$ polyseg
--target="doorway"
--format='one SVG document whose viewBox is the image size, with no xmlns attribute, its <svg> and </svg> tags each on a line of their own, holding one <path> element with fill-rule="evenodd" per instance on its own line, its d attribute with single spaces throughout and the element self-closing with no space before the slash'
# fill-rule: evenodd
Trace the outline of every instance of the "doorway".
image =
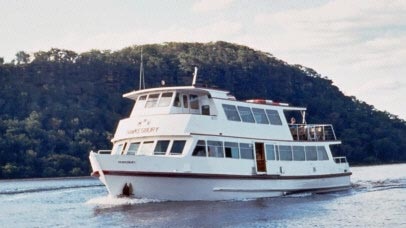
<svg viewBox="0 0 406 228">
<path fill-rule="evenodd" d="M 265 154 L 264 143 L 256 142 L 255 145 L 256 159 L 257 169 L 257 173 L 266 173 L 266 163 Z"/>
</svg>

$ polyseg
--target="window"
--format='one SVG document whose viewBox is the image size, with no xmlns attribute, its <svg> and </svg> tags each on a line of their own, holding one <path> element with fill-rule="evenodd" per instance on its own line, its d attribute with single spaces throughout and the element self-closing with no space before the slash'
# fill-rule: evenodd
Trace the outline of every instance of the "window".
<svg viewBox="0 0 406 228">
<path fill-rule="evenodd" d="M 183 95 L 183 104 L 184 108 L 188 108 L 188 96 L 187 95 Z"/>
<path fill-rule="evenodd" d="M 317 154 L 316 147 L 314 146 L 307 146 L 306 148 L 305 146 L 306 154 L 306 160 L 311 161 L 316 161 L 317 159 Z"/>
<path fill-rule="evenodd" d="M 280 147 L 279 145 L 280 160 L 285 161 L 292 161 L 292 151 L 291 146 L 287 146 L 281 145 Z"/>
<path fill-rule="evenodd" d="M 190 108 L 193 109 L 199 109 L 199 103 L 198 96 L 196 95 L 190 95 Z"/>
<path fill-rule="evenodd" d="M 181 107 L 180 95 L 181 94 L 177 93 L 176 94 L 173 106 L 176 107 Z"/>
<path fill-rule="evenodd" d="M 255 123 L 255 121 L 250 108 L 246 107 L 238 106 L 237 105 L 238 111 L 243 122 L 246 122 Z"/>
<path fill-rule="evenodd" d="M 173 92 L 172 94 L 172 92 L 168 92 L 166 93 L 162 93 L 161 97 L 159 101 L 158 107 L 165 107 L 169 106 L 172 99 Z"/>
<path fill-rule="evenodd" d="M 317 146 L 317 152 L 318 160 L 329 160 L 327 153 L 327 152 L 324 146 Z"/>
<path fill-rule="evenodd" d="M 242 143 L 240 143 L 240 150 L 241 158 L 244 159 L 252 159 L 254 158 L 253 153 L 253 148 L 252 144 Z"/>
<path fill-rule="evenodd" d="M 168 140 L 159 140 L 156 145 L 154 151 L 154 155 L 165 155 L 166 152 L 170 141 Z"/>
<path fill-rule="evenodd" d="M 142 95 L 144 96 L 140 96 L 138 99 L 138 101 L 146 100 L 147 95 Z"/>
<path fill-rule="evenodd" d="M 124 144 L 120 144 L 116 147 L 115 154 L 121 154 L 121 152 L 123 148 Z"/>
<path fill-rule="evenodd" d="M 271 124 L 272 125 L 282 125 L 282 124 L 278 111 L 274 110 L 268 110 L 267 108 L 266 113 Z"/>
<path fill-rule="evenodd" d="M 256 122 L 262 124 L 269 124 L 269 122 L 266 116 L 264 109 L 254 108 L 252 108 L 252 111 L 254 115 Z"/>
<path fill-rule="evenodd" d="M 208 153 L 209 157 L 224 157 L 223 150 L 223 143 L 220 141 L 207 141 L 208 149 Z"/>
<path fill-rule="evenodd" d="M 140 150 L 138 151 L 138 155 L 151 155 L 153 150 L 153 143 L 155 142 L 151 141 L 145 141 L 147 142 L 143 142 L 143 143 Z"/>
<path fill-rule="evenodd" d="M 293 157 L 295 161 L 304 161 L 305 159 L 305 151 L 304 146 L 293 146 Z"/>
<path fill-rule="evenodd" d="M 237 111 L 236 107 L 232 105 L 222 104 L 224 111 L 228 120 L 235 121 L 241 121 L 241 120 Z"/>
<path fill-rule="evenodd" d="M 134 143 L 131 143 L 127 152 L 127 155 L 135 155 L 137 153 L 140 143 L 138 142 Z"/>
<path fill-rule="evenodd" d="M 210 115 L 210 106 L 208 105 L 202 105 L 201 109 L 202 115 Z"/>
<path fill-rule="evenodd" d="M 204 140 L 199 140 L 197 143 L 195 148 L 192 154 L 194 156 L 206 156 L 206 144 Z"/>
<path fill-rule="evenodd" d="M 155 107 L 157 103 L 159 95 L 160 94 L 150 94 L 146 103 L 145 107 L 148 108 Z"/>
<path fill-rule="evenodd" d="M 267 160 L 275 160 L 275 146 L 271 144 L 270 145 L 266 145 L 266 152 Z"/>
<path fill-rule="evenodd" d="M 225 157 L 230 158 L 234 158 L 238 159 L 239 157 L 239 150 L 238 143 L 232 142 L 226 142 L 224 143 L 225 153 Z"/>
<path fill-rule="evenodd" d="M 187 140 L 174 140 L 174 143 L 173 141 L 172 147 L 170 151 L 170 154 L 182 154 L 186 141 Z"/>
</svg>

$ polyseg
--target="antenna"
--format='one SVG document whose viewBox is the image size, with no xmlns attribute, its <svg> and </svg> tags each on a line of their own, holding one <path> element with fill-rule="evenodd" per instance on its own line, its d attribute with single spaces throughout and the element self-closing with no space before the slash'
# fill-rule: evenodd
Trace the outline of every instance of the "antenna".
<svg viewBox="0 0 406 228">
<path fill-rule="evenodd" d="M 141 46 L 141 59 L 140 68 L 139 83 L 139 90 L 144 89 L 145 89 L 145 79 L 144 75 L 143 60 L 143 50 Z"/>
<path fill-rule="evenodd" d="M 197 78 L 197 76 L 198 68 L 196 67 L 195 66 L 194 71 L 193 77 L 192 86 L 195 86 Z"/>
</svg>

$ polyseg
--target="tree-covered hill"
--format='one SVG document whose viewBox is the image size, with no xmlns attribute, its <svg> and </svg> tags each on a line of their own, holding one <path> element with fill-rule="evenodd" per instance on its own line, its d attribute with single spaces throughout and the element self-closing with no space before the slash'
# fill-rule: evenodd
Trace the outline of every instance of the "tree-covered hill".
<svg viewBox="0 0 406 228">
<path fill-rule="evenodd" d="M 214 86 L 231 91 L 238 99 L 263 98 L 287 102 L 293 105 L 308 107 L 308 123 L 333 123 L 337 136 L 343 141 L 342 150 L 335 152 L 347 156 L 351 164 L 405 162 L 406 158 L 406 122 L 389 113 L 378 111 L 372 106 L 358 100 L 354 97 L 345 96 L 329 79 L 323 77 L 313 70 L 299 65 L 290 65 L 274 57 L 270 54 L 254 50 L 244 46 L 222 42 L 215 43 L 170 43 L 128 47 L 117 52 L 95 50 L 79 54 L 68 50 L 52 49 L 46 52 L 37 52 L 32 56 L 20 51 L 11 63 L 5 63 L 0 57 L 0 178 L 88 175 L 90 171 L 87 157 L 90 150 L 111 148 L 110 140 L 118 120 L 129 114 L 133 102 L 122 98 L 122 94 L 138 88 L 138 80 L 141 46 L 143 51 L 147 87 L 158 86 L 163 79 L 167 85 L 191 85 L 193 66 L 199 67 L 199 84 Z"/>
</svg>

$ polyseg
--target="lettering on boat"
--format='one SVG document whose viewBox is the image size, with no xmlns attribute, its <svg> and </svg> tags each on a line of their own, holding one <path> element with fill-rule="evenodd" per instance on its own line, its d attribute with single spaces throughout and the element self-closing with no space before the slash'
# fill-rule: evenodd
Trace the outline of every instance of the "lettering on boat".
<svg viewBox="0 0 406 228">
<path fill-rule="evenodd" d="M 146 128 L 138 128 L 130 130 L 127 131 L 128 134 L 132 134 L 149 133 L 154 133 L 158 132 L 159 128 L 160 127 L 148 127 Z"/>
<path fill-rule="evenodd" d="M 118 161 L 118 163 L 123 164 L 135 164 L 135 161 Z"/>
</svg>

